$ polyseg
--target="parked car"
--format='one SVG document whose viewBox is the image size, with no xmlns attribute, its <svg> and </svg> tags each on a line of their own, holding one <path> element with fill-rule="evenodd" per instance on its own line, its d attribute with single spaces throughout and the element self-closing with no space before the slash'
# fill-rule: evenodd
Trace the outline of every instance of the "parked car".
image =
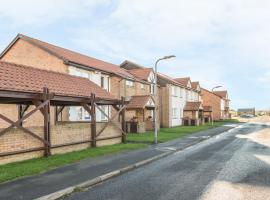
<svg viewBox="0 0 270 200">
<path fill-rule="evenodd" d="M 255 116 L 251 114 L 244 114 L 239 117 L 244 118 L 253 118 Z"/>
</svg>

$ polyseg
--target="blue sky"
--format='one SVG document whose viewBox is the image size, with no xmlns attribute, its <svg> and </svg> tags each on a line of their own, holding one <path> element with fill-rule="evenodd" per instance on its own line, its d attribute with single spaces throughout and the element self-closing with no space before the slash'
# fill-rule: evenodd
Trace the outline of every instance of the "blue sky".
<svg viewBox="0 0 270 200">
<path fill-rule="evenodd" d="M 228 90 L 232 108 L 247 107 L 255 107 L 259 109 L 270 109 L 270 28 L 269 24 L 270 18 L 270 0 L 170 0 L 165 1 L 151 0 L 119 0 L 115 1 L 103 0 L 93 0 L 89 1 L 77 0 L 47 0 L 42 1 L 30 0 L 21 1 L 11 0 L 1 2 L 0 13 L 0 50 L 4 49 L 9 42 L 15 37 L 17 33 L 21 33 L 104 60 L 117 64 L 127 59 L 149 67 L 153 66 L 156 59 L 164 55 L 175 54 L 176 58 L 162 62 L 159 66 L 159 71 L 174 77 L 190 76 L 193 81 L 200 81 L 201 85 L 209 89 L 217 85 L 221 85 Z"/>
</svg>

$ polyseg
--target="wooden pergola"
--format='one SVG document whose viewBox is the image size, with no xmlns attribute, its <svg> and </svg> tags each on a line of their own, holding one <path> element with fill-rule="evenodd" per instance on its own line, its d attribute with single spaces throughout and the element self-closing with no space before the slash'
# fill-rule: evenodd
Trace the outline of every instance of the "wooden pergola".
<svg viewBox="0 0 270 200">
<path fill-rule="evenodd" d="M 98 140 L 105 140 L 122 137 L 122 142 L 126 142 L 125 123 L 125 117 L 126 103 L 123 99 L 119 100 L 115 98 L 108 92 L 92 82 L 88 79 L 50 71 L 37 69 L 32 67 L 10 63 L 0 61 L 0 104 L 9 104 L 18 105 L 18 116 L 17 120 L 13 120 L 0 113 L 0 118 L 9 124 L 8 128 L 0 129 L 0 137 L 4 135 L 13 128 L 19 129 L 25 133 L 42 142 L 43 147 L 26 149 L 17 151 L 0 153 L 0 157 L 17 154 L 44 150 L 44 156 L 48 156 L 51 155 L 51 149 L 66 146 L 88 143 L 95 147 Z M 91 127 L 89 134 L 91 135 L 90 139 L 86 141 L 69 142 L 69 143 L 53 145 L 51 143 L 51 126 L 50 107 L 55 106 L 55 122 L 57 122 L 59 114 L 61 113 L 66 106 L 81 106 L 88 112 L 91 117 L 91 121 L 87 122 Z M 42 137 L 27 128 L 23 126 L 23 122 L 37 112 L 41 112 L 44 120 L 43 127 L 44 138 Z M 120 128 L 122 135 L 107 137 L 98 138 L 100 136 L 109 124 L 114 124 L 119 130 Z M 97 109 L 108 118 L 107 124 L 97 133 L 96 111 Z M 103 110 L 98 107 L 101 105 L 109 105 L 117 111 L 115 115 L 111 117 L 106 114 Z M 114 120 L 118 115 L 123 127 L 119 127 Z M 30 106 L 34 106 L 34 110 L 28 111 Z"/>
<path fill-rule="evenodd" d="M 50 93 L 48 88 L 43 88 L 43 93 L 30 93 L 14 91 L 0 91 L 0 104 L 14 104 L 18 105 L 18 118 L 16 122 L 12 120 L 0 113 L 0 118 L 10 124 L 10 126 L 1 130 L 0 133 L 0 137 L 2 136 L 10 130 L 15 127 L 30 135 L 34 138 L 41 141 L 45 146 L 42 148 L 29 149 L 20 151 L 12 152 L 1 153 L 0 156 L 4 156 L 37 151 L 44 150 L 44 156 L 48 156 L 51 155 L 51 148 L 55 148 L 85 143 L 90 142 L 92 147 L 96 147 L 96 142 L 100 140 L 113 139 L 113 138 L 122 137 L 122 142 L 126 143 L 125 122 L 125 115 L 126 103 L 123 99 L 121 100 L 109 100 L 97 98 L 93 93 L 87 98 L 77 97 L 63 96 L 59 96 L 53 93 Z M 91 132 L 89 133 L 91 136 L 91 140 L 58 145 L 53 146 L 50 139 L 51 135 L 50 130 L 50 107 L 55 106 L 57 111 L 56 114 L 56 120 L 58 116 L 63 110 L 65 106 L 81 106 L 88 112 L 91 117 L 91 121 L 89 122 L 91 127 Z M 23 126 L 23 121 L 39 111 L 42 113 L 44 120 L 44 139 L 36 134 Z M 113 121 L 119 114 L 121 117 L 122 127 L 121 129 L 122 135 L 118 136 L 110 137 L 99 139 L 98 138 L 110 123 L 114 124 Z M 99 109 L 108 119 L 107 123 L 97 134 L 96 127 L 96 109 Z M 115 115 L 110 118 L 103 110 L 98 107 L 100 105 L 110 105 L 117 111 Z M 35 108 L 26 114 L 25 114 L 30 106 L 34 104 Z"/>
</svg>

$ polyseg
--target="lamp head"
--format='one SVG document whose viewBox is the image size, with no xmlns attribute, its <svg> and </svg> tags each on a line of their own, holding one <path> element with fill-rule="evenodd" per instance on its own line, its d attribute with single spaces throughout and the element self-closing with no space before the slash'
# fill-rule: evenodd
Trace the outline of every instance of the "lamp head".
<svg viewBox="0 0 270 200">
<path fill-rule="evenodd" d="M 167 56 L 165 56 L 161 59 L 168 59 L 176 57 L 175 55 L 171 55 Z"/>
</svg>

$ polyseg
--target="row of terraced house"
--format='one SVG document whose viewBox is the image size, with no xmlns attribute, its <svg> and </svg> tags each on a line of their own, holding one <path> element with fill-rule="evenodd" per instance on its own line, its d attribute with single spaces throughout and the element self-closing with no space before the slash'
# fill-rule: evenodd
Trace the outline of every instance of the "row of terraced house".
<svg viewBox="0 0 270 200">
<path fill-rule="evenodd" d="M 57 150 L 60 146 L 55 145 L 55 153 L 64 152 L 85 148 L 80 141 L 87 138 L 93 141 L 84 131 L 79 132 L 84 136 L 72 135 L 72 130 L 76 132 L 78 127 L 84 127 L 83 122 L 89 121 L 94 115 L 97 123 L 113 122 L 122 127 L 122 131 L 137 133 L 154 130 L 154 109 L 157 108 L 158 127 L 171 127 L 183 125 L 200 125 L 213 120 L 219 120 L 229 118 L 229 100 L 227 91 L 219 91 L 213 92 L 201 87 L 199 82 L 193 82 L 189 77 L 181 78 L 173 78 L 161 73 L 157 73 L 158 99 L 153 98 L 155 78 L 153 69 L 127 60 L 119 65 L 113 64 L 63 48 L 20 34 L 19 33 L 0 55 L 0 64 L 2 71 L 0 81 L 0 91 L 22 92 L 26 93 L 35 91 L 31 88 L 39 84 L 52 90 L 54 81 L 53 77 L 61 77 L 69 83 L 65 84 L 59 80 L 60 87 L 55 89 L 55 93 L 70 96 L 76 94 L 69 88 L 65 88 L 74 81 L 73 87 L 83 93 L 88 89 L 101 98 L 105 98 L 107 103 L 103 100 L 98 106 L 93 116 L 85 105 L 75 99 L 70 103 L 53 98 L 49 111 L 51 120 L 49 126 L 56 128 L 56 134 L 68 144 L 72 142 L 72 147 L 63 145 L 62 150 Z M 5 130 L 9 125 L 11 120 L 15 121 L 39 105 L 36 100 L 31 106 L 25 101 L 20 101 L 13 96 L 7 96 L 10 101 L 6 101 L 7 97 L 3 97 L 0 106 L 0 112 L 10 120 L 0 119 L 0 155 L 4 156 L 3 162 L 9 162 L 15 160 L 21 160 L 41 156 L 43 149 L 38 150 L 38 146 L 30 155 L 25 149 L 33 149 L 33 144 L 39 146 L 38 142 L 42 143 L 42 138 L 37 142 L 29 143 L 29 134 L 21 137 L 15 144 L 11 143 L 15 134 L 9 136 L 9 132 Z M 30 128 L 44 125 L 44 110 L 43 113 L 36 113 L 24 120 L 20 120 L 22 131 L 27 132 L 24 127 Z M 112 135 L 120 131 L 104 124 L 101 130 L 108 128 L 107 135 L 97 145 L 118 144 L 122 140 Z M 23 78 L 24 71 L 30 74 L 38 74 L 42 78 L 38 80 Z M 125 102 L 125 109 L 124 119 L 120 125 L 120 114 L 124 111 L 115 103 Z M 74 82 L 84 82 L 86 78 L 93 86 L 91 91 L 90 85 L 83 86 Z M 17 152 L 25 150 L 20 159 L 16 154 L 4 152 Z M 44 146 L 51 147 L 52 139 L 47 139 Z M 65 122 L 61 124 L 61 129 L 65 129 L 66 134 L 61 132 L 59 122 Z M 3 133 L 6 137 L 1 137 L 1 128 Z M 22 71 L 22 75 L 18 75 L 17 71 Z M 108 100 L 113 99 L 110 104 Z M 22 107 L 24 103 L 28 106 Z M 76 122 L 81 124 L 76 126 Z M 24 139 L 28 141 L 23 143 Z M 74 122 L 69 124 L 66 122 Z"/>
</svg>

